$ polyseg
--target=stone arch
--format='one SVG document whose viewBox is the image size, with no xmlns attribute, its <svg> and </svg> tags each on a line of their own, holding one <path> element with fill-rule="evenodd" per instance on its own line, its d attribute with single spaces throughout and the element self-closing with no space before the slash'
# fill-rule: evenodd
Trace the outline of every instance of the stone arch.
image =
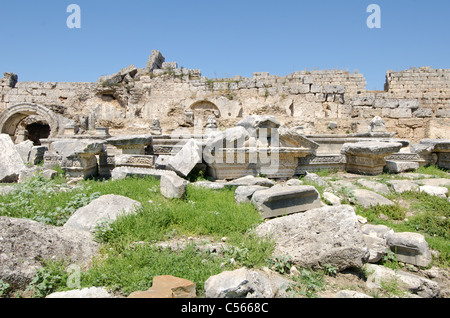
<svg viewBox="0 0 450 318">
<path fill-rule="evenodd" d="M 205 100 L 195 102 L 188 108 L 193 112 L 194 118 L 195 126 L 200 123 L 204 126 L 207 124 L 208 118 L 212 115 L 213 115 L 217 118 L 221 118 L 221 113 L 219 107 L 218 109 L 217 105 L 209 101 Z"/>
<path fill-rule="evenodd" d="M 17 128 L 20 123 L 26 118 L 30 116 L 38 116 L 41 120 L 43 122 L 47 123 L 50 128 L 50 132 L 49 137 L 54 137 L 58 134 L 59 126 L 58 119 L 54 112 L 47 108 L 43 106 L 37 104 L 27 103 L 22 103 L 15 105 L 9 107 L 0 114 L 0 133 L 7 134 L 14 138 L 14 136 Z"/>
<path fill-rule="evenodd" d="M 221 116 L 219 108 L 213 103 L 209 101 L 205 100 L 201 100 L 194 103 L 190 106 L 190 109 L 195 112 L 196 111 L 208 111 L 214 113 L 214 114 L 216 117 L 220 117 Z"/>
</svg>

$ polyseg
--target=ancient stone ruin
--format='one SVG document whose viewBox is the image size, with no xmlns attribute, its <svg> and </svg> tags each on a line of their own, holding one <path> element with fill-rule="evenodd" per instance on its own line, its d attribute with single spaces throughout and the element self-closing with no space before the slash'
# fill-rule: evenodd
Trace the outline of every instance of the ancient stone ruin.
<svg viewBox="0 0 450 318">
<path fill-rule="evenodd" d="M 160 194 L 169 199 L 183 199 L 189 180 L 201 174 L 211 180 L 192 182 L 193 186 L 214 189 L 234 187 L 236 204 L 251 203 L 266 221 L 255 229 L 259 235 L 274 235 L 276 253 L 292 256 L 296 265 L 316 267 L 330 264 L 341 270 L 370 263 L 372 275 L 385 275 L 376 264 L 385 254 L 387 248 L 396 252 L 403 263 L 427 267 L 431 261 L 430 250 L 423 236 L 413 233 L 395 233 L 386 227 L 367 224 L 361 227 L 352 206 L 341 206 L 340 197 L 325 191 L 322 198 L 316 186 L 306 185 L 296 177 L 302 176 L 316 184 L 327 183 L 312 172 L 323 169 L 375 176 L 385 172 L 396 174 L 414 170 L 430 164 L 450 170 L 450 71 L 424 67 L 400 72 L 387 71 L 385 91 L 367 91 L 364 75 L 345 71 L 298 71 L 283 77 L 262 72 L 254 73 L 252 78 L 241 77 L 214 79 L 203 77 L 199 70 L 180 67 L 174 62 L 166 62 L 160 51 L 153 51 L 145 68 L 127 67 L 112 75 L 101 76 L 97 83 L 58 83 L 20 82 L 17 75 L 6 72 L 0 82 L 0 183 L 22 182 L 37 170 L 51 179 L 55 165 L 61 167 L 72 184 L 87 178 L 111 179 L 150 176 L 160 179 Z M 61 230 L 30 221 L 0 217 L 6 239 L 16 239 L 15 231 L 33 234 L 34 240 L 23 238 L 30 247 L 21 249 L 16 256 L 33 260 L 30 264 L 16 267 L 23 260 L 9 259 L 5 267 L 16 269 L 13 273 L 1 274 L 22 287 L 33 277 L 28 265 L 35 267 L 33 250 L 52 242 L 61 247 L 52 257 L 74 250 L 73 259 L 95 254 L 98 246 L 90 241 L 88 233 L 78 236 L 75 230 L 89 232 L 100 219 L 99 211 L 113 219 L 122 212 L 133 213 L 139 203 L 125 197 L 103 196 L 77 211 Z M 263 274 L 242 269 L 210 277 L 205 284 L 206 297 L 237 297 L 237 290 L 249 290 L 238 297 L 274 297 L 279 291 L 260 282 L 267 280 Z M 352 199 L 362 206 L 393 205 L 391 201 L 372 191 L 349 187 Z M 421 186 L 404 180 L 391 180 L 390 185 L 396 192 L 409 191 L 405 187 L 414 187 L 414 191 L 446 191 L 432 194 L 447 197 L 448 188 L 425 184 Z M 432 282 L 417 278 L 410 289 L 422 297 L 437 297 L 440 289 Z M 161 277 L 161 285 L 144 292 L 133 293 L 131 297 L 176 296 L 165 287 L 165 280 L 180 280 L 174 277 Z M 361 178 L 356 183 L 382 194 L 386 185 Z M 181 280 L 191 290 L 187 295 L 195 297 L 195 285 Z M 84 239 L 90 242 L 86 247 L 81 244 Z M 324 206 L 323 198 L 333 206 Z M 236 280 L 237 286 L 227 286 Z M 441 185 L 448 186 L 448 178 Z"/>
<path fill-rule="evenodd" d="M 364 75 L 342 71 L 298 71 L 283 77 L 257 71 L 251 79 L 238 76 L 232 78 L 212 79 L 201 76 L 200 70 L 181 68 L 174 62 L 166 62 L 161 52 L 153 50 L 145 68 L 129 66 L 110 76 L 101 76 L 97 83 L 64 83 L 20 82 L 18 76 L 12 73 L 5 73 L 0 83 L 0 132 L 9 136 L 17 144 L 30 140 L 48 168 L 57 163 L 73 178 L 83 178 L 95 176 L 110 178 L 114 169 L 150 169 L 169 168 L 185 178 L 193 169 L 204 169 L 213 179 L 233 179 L 248 175 L 265 175 L 272 178 L 286 178 L 325 168 L 372 175 L 385 171 L 396 172 L 411 170 L 423 165 L 432 164 L 448 168 L 450 109 L 450 70 L 431 69 L 426 67 L 399 72 L 387 71 L 385 91 L 367 92 Z"/>
</svg>

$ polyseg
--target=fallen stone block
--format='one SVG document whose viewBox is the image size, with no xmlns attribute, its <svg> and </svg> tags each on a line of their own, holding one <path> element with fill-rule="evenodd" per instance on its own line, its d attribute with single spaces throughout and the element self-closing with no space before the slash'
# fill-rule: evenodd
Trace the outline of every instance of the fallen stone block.
<svg viewBox="0 0 450 318">
<path fill-rule="evenodd" d="M 391 186 L 394 191 L 398 193 L 402 193 L 408 191 L 417 191 L 419 190 L 419 186 L 415 183 L 407 180 L 392 180 L 386 182 Z"/>
<path fill-rule="evenodd" d="M 117 298 L 108 292 L 105 288 L 101 287 L 89 287 L 91 288 L 86 288 L 67 291 L 61 292 L 56 292 L 49 295 L 44 298 L 57 299 L 80 299 L 99 298 L 103 299 L 110 298 Z"/>
<path fill-rule="evenodd" d="M 373 298 L 373 297 L 366 295 L 366 294 L 350 290 L 341 290 L 333 297 L 336 298 Z"/>
<path fill-rule="evenodd" d="M 232 181 L 228 182 L 229 185 L 240 186 L 256 186 L 271 187 L 275 185 L 275 182 L 267 178 L 259 177 L 257 177 L 249 175 L 250 176 L 247 176 L 232 180 Z"/>
<path fill-rule="evenodd" d="M 123 167 L 119 167 L 112 170 L 111 175 L 113 180 L 123 179 L 127 177 L 153 177 L 157 179 L 160 179 L 162 175 L 176 175 L 175 172 L 166 170 L 151 169 L 141 168 Z"/>
<path fill-rule="evenodd" d="M 428 244 L 425 239 L 423 235 L 416 233 L 402 232 L 404 233 L 392 233 L 387 236 L 387 244 L 392 251 L 396 254 L 398 260 L 402 262 L 423 267 L 427 267 L 430 263 L 432 259 L 430 250 Z"/>
<path fill-rule="evenodd" d="M 16 149 L 9 135 L 5 134 L 0 134 L 0 182 L 12 183 L 17 181 L 21 170 L 25 168 L 25 165 L 20 154 Z"/>
<path fill-rule="evenodd" d="M 428 194 L 433 196 L 437 196 L 442 198 L 446 198 L 449 190 L 447 189 L 449 188 L 443 187 L 426 185 L 424 186 L 420 186 L 419 189 L 420 192 L 424 192 Z"/>
<path fill-rule="evenodd" d="M 385 171 L 392 174 L 395 174 L 403 172 L 414 171 L 418 169 L 419 169 L 419 164 L 418 162 L 406 161 L 398 161 L 388 160 L 386 161 L 386 165 L 384 168 Z"/>
<path fill-rule="evenodd" d="M 356 189 L 351 191 L 354 202 L 361 205 L 366 208 L 378 205 L 395 205 L 395 203 L 391 201 L 384 197 L 383 196 L 371 191 L 363 189 Z"/>
<path fill-rule="evenodd" d="M 266 275 L 244 268 L 243 268 L 232 271 L 225 271 L 217 275 L 209 277 L 205 284 L 205 294 L 206 298 L 273 298 L 274 293 L 269 280 Z"/>
<path fill-rule="evenodd" d="M 236 203 L 240 204 L 241 203 L 251 203 L 251 199 L 254 193 L 254 192 L 267 189 L 267 187 L 256 185 L 252 186 L 240 186 L 236 188 L 235 193 L 235 199 Z"/>
<path fill-rule="evenodd" d="M 323 195 L 323 199 L 327 201 L 333 205 L 334 206 L 336 206 L 341 205 L 342 201 L 341 198 L 340 198 L 334 194 L 329 192 L 324 192 Z"/>
<path fill-rule="evenodd" d="M 32 220 L 0 217 L 0 280 L 10 284 L 12 290 L 24 290 L 32 280 L 36 274 L 36 268 L 42 268 L 44 260 L 64 260 L 69 261 L 73 264 L 82 265 L 90 261 L 92 256 L 96 254 L 98 250 L 98 245 L 93 239 L 90 233 L 69 228 L 59 227 L 46 225 Z"/>
<path fill-rule="evenodd" d="M 389 194 L 390 192 L 389 188 L 386 185 L 379 182 L 367 180 L 365 179 L 359 179 L 358 178 L 357 183 L 364 187 L 368 188 L 378 193 L 383 194 Z"/>
<path fill-rule="evenodd" d="M 123 196 L 115 195 L 104 195 L 94 200 L 89 204 L 79 209 L 75 212 L 63 226 L 65 228 L 70 228 L 84 231 L 93 232 L 96 226 L 100 224 L 100 222 L 114 222 L 118 217 L 136 213 L 142 207 L 139 202 Z"/>
<path fill-rule="evenodd" d="M 297 266 L 309 268 L 322 268 L 326 265 L 334 266 L 340 271 L 349 268 L 362 266 L 369 259 L 369 252 L 354 210 L 351 206 L 343 205 L 334 207 L 328 206 L 269 220 L 260 225 L 256 229 L 257 234 L 264 237 L 268 236 L 275 240 L 275 248 L 273 255 L 280 255 L 289 256 L 292 262 Z"/>
<path fill-rule="evenodd" d="M 163 196 L 170 199 L 179 199 L 183 198 L 186 192 L 187 185 L 187 181 L 183 179 L 176 175 L 162 174 L 160 182 L 160 191 Z"/>
<path fill-rule="evenodd" d="M 273 187 L 269 189 L 256 191 L 253 195 L 252 202 L 261 213 L 264 218 L 269 218 L 301 212 L 320 207 L 321 205 L 320 195 L 315 188 L 316 187 L 303 185 L 302 186 L 278 187 Z"/>
<path fill-rule="evenodd" d="M 197 164 L 202 162 L 202 147 L 198 145 L 195 139 L 190 139 L 176 155 L 170 158 L 168 163 L 167 168 L 172 170 L 183 177 L 187 177 L 192 170 L 194 169 Z"/>
<path fill-rule="evenodd" d="M 33 146 L 33 142 L 30 140 L 26 140 L 14 146 L 17 151 L 20 155 L 25 165 L 26 164 L 29 162 L 29 155 Z"/>
</svg>

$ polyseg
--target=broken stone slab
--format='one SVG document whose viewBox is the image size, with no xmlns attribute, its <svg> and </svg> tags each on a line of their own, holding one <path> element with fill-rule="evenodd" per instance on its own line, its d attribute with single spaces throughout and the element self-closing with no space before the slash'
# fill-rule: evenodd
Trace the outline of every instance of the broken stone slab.
<svg viewBox="0 0 450 318">
<path fill-rule="evenodd" d="M 366 208 L 378 205 L 395 205 L 395 203 L 389 200 L 381 195 L 371 191 L 363 189 L 356 189 L 351 191 L 354 202 L 361 205 Z"/>
<path fill-rule="evenodd" d="M 386 160 L 386 165 L 384 168 L 385 171 L 389 173 L 394 174 L 411 171 L 414 171 L 420 168 L 419 162 L 407 161 L 402 161 Z"/>
<path fill-rule="evenodd" d="M 323 195 L 323 199 L 327 201 L 333 205 L 333 206 L 337 206 L 342 204 L 342 202 L 341 198 L 340 198 L 334 194 L 330 192 L 324 192 Z"/>
<path fill-rule="evenodd" d="M 437 196 L 441 198 L 446 198 L 449 191 L 448 188 L 444 187 L 434 186 L 427 185 L 423 186 L 420 186 L 419 189 L 420 192 L 424 192 L 428 194 L 433 196 Z"/>
<path fill-rule="evenodd" d="M 391 181 L 387 181 L 387 182 L 389 185 L 395 192 L 400 193 L 406 192 L 409 191 L 417 191 L 419 190 L 419 186 L 415 183 L 411 181 L 407 180 L 389 180 Z"/>
<path fill-rule="evenodd" d="M 380 261 L 385 254 L 387 246 L 386 243 L 386 239 L 380 238 L 376 236 L 369 235 L 363 234 L 364 240 L 369 250 L 369 257 L 368 262 L 371 263 L 376 263 Z"/>
<path fill-rule="evenodd" d="M 364 267 L 366 273 L 368 273 L 368 277 L 366 282 L 366 286 L 371 289 L 380 289 L 385 284 L 394 281 L 401 289 L 412 293 L 424 298 L 434 298 L 438 296 L 440 292 L 439 284 L 429 279 L 398 270 L 394 270 L 380 265 L 370 264 L 366 264 Z"/>
<path fill-rule="evenodd" d="M 355 267 L 360 267 L 368 261 L 369 251 L 366 244 L 354 209 L 347 205 L 333 207 L 329 206 L 310 210 L 303 213 L 294 214 L 269 220 L 258 226 L 255 231 L 260 236 L 273 238 L 275 242 L 275 248 L 273 255 L 280 255 L 289 256 L 293 263 L 297 266 L 309 268 L 322 268 L 326 265 L 335 266 L 339 271 Z"/>
<path fill-rule="evenodd" d="M 433 178 L 429 179 L 422 179 L 415 181 L 420 185 L 427 185 L 432 186 L 443 187 L 450 186 L 450 179 L 446 178 Z"/>
<path fill-rule="evenodd" d="M 325 187 L 329 187 L 329 184 L 316 174 L 307 172 L 303 179 L 306 181 Z"/>
<path fill-rule="evenodd" d="M 394 231 L 390 228 L 384 225 L 365 224 L 360 228 L 363 232 L 363 234 L 373 236 L 384 239 L 386 239 L 388 235 L 390 235 L 394 233 Z"/>
<path fill-rule="evenodd" d="M 259 190 L 254 193 L 251 201 L 256 208 L 261 212 L 264 218 L 269 218 L 301 212 L 320 207 L 321 205 L 320 195 L 316 189 L 312 186 L 300 185 L 302 186 L 278 187 L 274 187 L 264 190 Z"/>
<path fill-rule="evenodd" d="M 166 170 L 150 169 L 141 168 L 125 167 L 117 167 L 119 168 L 114 168 L 111 173 L 111 176 L 113 180 L 123 179 L 127 177 L 153 177 L 157 179 L 160 179 L 162 175 L 168 174 L 175 175 L 176 175 L 175 172 Z"/>
<path fill-rule="evenodd" d="M 258 272 L 250 270 L 246 268 L 242 268 L 232 271 L 225 271 L 217 275 L 212 276 L 208 278 L 204 285 L 206 298 L 272 298 L 275 293 L 267 276 Z"/>
<path fill-rule="evenodd" d="M 70 228 L 83 231 L 93 232 L 97 226 L 104 222 L 107 224 L 116 220 L 120 216 L 125 216 L 131 214 L 135 214 L 142 206 L 139 202 L 123 196 L 115 195 L 104 195 L 94 200 L 89 204 L 79 209 L 75 212 L 63 226 L 65 228 Z"/>
<path fill-rule="evenodd" d="M 375 263 L 379 262 L 386 253 L 386 251 L 388 248 L 386 240 L 387 236 L 394 233 L 394 231 L 388 227 L 384 225 L 378 225 L 366 224 L 361 227 L 362 232 L 363 230 L 364 239 L 369 249 L 370 256 L 368 262 L 371 263 Z"/>
<path fill-rule="evenodd" d="M 288 186 L 294 186 L 303 185 L 303 181 L 298 179 L 288 179 L 290 180 L 286 181 L 285 185 Z"/>
<path fill-rule="evenodd" d="M 195 187 L 208 189 L 213 190 L 232 189 L 236 187 L 236 185 L 230 184 L 226 182 L 224 182 L 216 181 L 216 182 L 203 180 L 201 181 L 197 181 L 191 184 Z"/>
<path fill-rule="evenodd" d="M 256 186 L 271 187 L 275 185 L 275 182 L 267 178 L 260 177 L 256 177 L 251 175 L 247 176 L 246 176 L 236 179 L 233 180 L 227 183 L 230 185 L 237 186 Z"/>
<path fill-rule="evenodd" d="M 67 291 L 61 292 L 57 292 L 49 294 L 44 298 L 55 299 L 79 299 L 100 298 L 98 299 L 117 298 L 113 294 L 109 293 L 104 287 L 89 287 L 91 288 L 86 288 Z"/>
<path fill-rule="evenodd" d="M 21 170 L 25 168 L 25 165 L 20 154 L 16 149 L 9 135 L 5 134 L 0 134 L 0 183 L 4 182 L 8 183 L 17 182 Z"/>
<path fill-rule="evenodd" d="M 188 141 L 176 155 L 170 158 L 167 164 L 167 168 L 171 170 L 184 177 L 187 177 L 191 171 L 195 168 L 196 165 L 202 162 L 202 147 L 198 144 L 196 140 L 192 138 Z"/>
<path fill-rule="evenodd" d="M 263 186 L 257 185 L 251 185 L 249 186 L 238 186 L 235 191 L 235 199 L 236 203 L 240 204 L 243 203 L 251 203 L 251 199 L 254 193 L 255 192 L 259 190 L 264 190 L 268 188 Z"/>
<path fill-rule="evenodd" d="M 342 290 L 335 294 L 334 298 L 374 298 L 370 296 L 363 293 L 358 292 L 351 290 Z"/>
<path fill-rule="evenodd" d="M 46 225 L 32 220 L 0 217 L 0 280 L 10 284 L 12 290 L 24 290 L 35 276 L 37 268 L 42 268 L 44 260 L 65 260 L 69 261 L 73 264 L 82 265 L 90 261 L 92 256 L 96 254 L 98 250 L 98 245 L 94 240 L 90 233 L 69 228 L 59 227 Z"/>
<path fill-rule="evenodd" d="M 107 143 L 112 145 L 117 148 L 122 150 L 122 154 L 141 155 L 146 155 L 146 148 L 152 145 L 153 138 L 151 134 L 147 134 L 145 135 L 129 135 L 113 137 L 106 140 Z"/>
<path fill-rule="evenodd" d="M 29 162 L 29 155 L 33 146 L 33 142 L 31 140 L 27 140 L 15 145 L 15 148 L 20 155 L 25 165 L 26 164 Z"/>
<path fill-rule="evenodd" d="M 404 233 L 391 233 L 387 236 L 386 241 L 388 246 L 396 255 L 398 260 L 402 262 L 414 265 L 423 267 L 427 267 L 431 262 L 432 258 L 428 243 L 426 241 L 424 236 L 418 233 L 402 232 Z"/>
<path fill-rule="evenodd" d="M 369 180 L 365 179 L 359 179 L 358 178 L 357 183 L 364 187 L 368 188 L 378 193 L 383 194 L 385 195 L 390 193 L 388 186 L 379 182 Z"/>
<path fill-rule="evenodd" d="M 176 175 L 162 174 L 160 181 L 160 191 L 163 196 L 169 199 L 180 199 L 184 197 L 186 190 L 188 182 Z"/>
<path fill-rule="evenodd" d="M 196 298 L 196 287 L 195 283 L 189 280 L 168 275 L 161 276 L 157 276 L 153 278 L 152 286 L 149 290 L 145 291 L 137 291 L 130 294 L 127 298 Z"/>
<path fill-rule="evenodd" d="M 386 161 L 385 157 L 398 152 L 403 147 L 402 143 L 394 142 L 386 142 L 371 141 L 367 142 L 347 143 L 342 146 L 341 153 L 346 155 L 347 160 L 346 167 L 347 172 L 369 175 L 375 175 L 382 174 Z"/>
<path fill-rule="evenodd" d="M 48 169 L 38 166 L 28 166 L 22 170 L 19 175 L 18 183 L 23 183 L 29 180 L 34 177 L 39 176 L 44 179 L 47 180 L 51 180 L 55 178 L 58 174 L 58 172 L 54 170 L 50 169 Z"/>
</svg>

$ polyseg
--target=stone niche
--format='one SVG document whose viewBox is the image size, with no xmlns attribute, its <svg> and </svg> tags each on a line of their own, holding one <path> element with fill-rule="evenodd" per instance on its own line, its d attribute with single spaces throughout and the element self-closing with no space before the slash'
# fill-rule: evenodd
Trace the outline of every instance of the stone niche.
<svg viewBox="0 0 450 318">
<path fill-rule="evenodd" d="M 208 135 L 203 152 L 205 161 L 208 166 L 208 174 L 215 179 L 234 179 L 248 175 L 258 176 L 263 175 L 269 178 L 278 179 L 287 179 L 294 176 L 298 165 L 298 159 L 315 153 L 318 144 L 291 130 L 280 126 L 273 116 L 259 116 L 255 115 L 246 117 L 233 128 L 223 131 L 213 132 Z"/>
</svg>

